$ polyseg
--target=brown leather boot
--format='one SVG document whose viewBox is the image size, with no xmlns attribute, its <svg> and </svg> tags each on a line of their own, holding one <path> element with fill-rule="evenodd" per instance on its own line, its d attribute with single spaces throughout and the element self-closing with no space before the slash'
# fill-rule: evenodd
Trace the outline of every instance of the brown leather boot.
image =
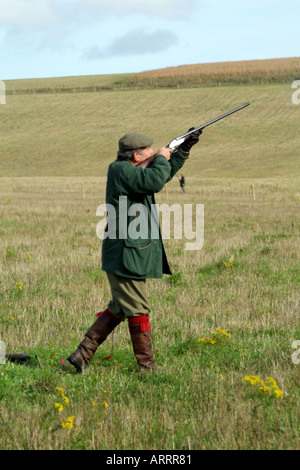
<svg viewBox="0 0 300 470">
<path fill-rule="evenodd" d="M 149 317 L 146 315 L 141 315 L 137 317 L 132 317 L 128 319 L 129 329 L 134 353 L 138 363 L 140 371 L 156 371 L 154 357 L 153 358 L 151 336 L 150 334 L 151 328 L 149 321 Z"/>
<path fill-rule="evenodd" d="M 120 322 L 120 321 L 111 314 L 107 308 L 105 311 L 100 314 L 95 322 L 92 326 L 87 332 L 83 340 L 79 345 L 76 351 L 70 355 L 67 359 L 76 369 L 78 372 L 82 372 L 88 365 L 90 361 L 100 344 L 104 342 L 108 336 Z"/>
</svg>

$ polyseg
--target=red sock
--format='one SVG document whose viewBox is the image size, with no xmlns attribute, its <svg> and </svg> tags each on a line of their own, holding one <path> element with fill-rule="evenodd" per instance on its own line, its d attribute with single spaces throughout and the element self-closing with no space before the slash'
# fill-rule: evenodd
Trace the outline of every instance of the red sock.
<svg viewBox="0 0 300 470">
<path fill-rule="evenodd" d="M 147 315 L 138 315 L 140 316 L 132 317 L 128 318 L 128 321 L 129 325 L 132 324 L 140 324 L 141 331 L 144 332 L 149 331 L 151 330 L 151 326 L 149 320 L 149 316 Z"/>
<path fill-rule="evenodd" d="M 112 318 L 114 318 L 110 312 L 109 313 L 109 309 L 107 309 L 105 310 L 95 314 L 95 318 L 97 318 L 101 316 L 103 314 L 105 314 Z"/>
<path fill-rule="evenodd" d="M 108 307 L 107 309 L 103 311 L 96 314 L 95 315 L 96 318 L 100 317 L 103 313 L 104 314 L 116 322 L 116 324 L 119 324 L 120 322 L 120 320 L 115 317 L 109 310 Z"/>
</svg>

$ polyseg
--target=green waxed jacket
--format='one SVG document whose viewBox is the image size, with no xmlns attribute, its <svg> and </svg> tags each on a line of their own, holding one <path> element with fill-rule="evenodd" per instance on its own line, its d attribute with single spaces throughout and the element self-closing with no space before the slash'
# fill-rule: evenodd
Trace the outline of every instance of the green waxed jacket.
<svg viewBox="0 0 300 470">
<path fill-rule="evenodd" d="M 174 150 L 169 161 L 162 155 L 156 156 L 151 166 L 144 169 L 133 165 L 130 161 L 117 159 L 109 166 L 107 178 L 106 195 L 106 201 L 108 214 L 104 240 L 102 246 L 102 270 L 117 275 L 134 279 L 161 278 L 163 274 L 171 274 L 162 241 L 157 214 L 155 207 L 154 193 L 161 191 L 166 183 L 171 180 L 176 173 L 183 165 L 189 154 L 178 149 Z"/>
</svg>

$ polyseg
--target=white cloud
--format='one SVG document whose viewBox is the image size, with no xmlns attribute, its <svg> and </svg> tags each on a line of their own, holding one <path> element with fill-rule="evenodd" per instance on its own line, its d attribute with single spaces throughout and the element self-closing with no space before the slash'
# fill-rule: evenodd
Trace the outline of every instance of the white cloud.
<svg viewBox="0 0 300 470">
<path fill-rule="evenodd" d="M 101 14 L 112 14 L 118 16 L 137 15 L 142 15 L 150 17 L 156 17 L 168 19 L 175 19 L 185 18 L 191 15 L 193 11 L 203 0 L 84 0 L 79 0 L 78 4 L 84 7 L 88 11 L 92 11 Z"/>
<path fill-rule="evenodd" d="M 36 28 L 40 29 L 47 25 L 55 23 L 60 20 L 59 13 L 53 0 L 46 0 L 42 1 L 38 0 L 1 0 L 0 11 L 0 26 L 7 28 Z"/>
<path fill-rule="evenodd" d="M 155 31 L 152 33 L 148 33 L 141 29 L 135 29 L 130 31 L 124 35 L 115 39 L 109 46 L 100 48 L 96 46 L 88 49 L 85 52 L 83 58 L 90 60 L 95 60 L 103 58 L 119 56 L 139 55 L 149 53 L 153 53 L 162 52 L 177 44 L 178 40 L 176 34 L 172 31 L 164 30 L 160 29 Z"/>
<path fill-rule="evenodd" d="M 116 24 L 124 30 L 132 27 L 132 24 L 136 24 L 138 28 L 142 27 L 148 32 L 150 23 L 154 20 L 160 23 L 157 28 L 167 23 L 169 29 L 173 20 L 186 19 L 193 14 L 193 9 L 204 0 L 188 0 L 188 8 L 186 0 L 0 0 L 0 45 L 7 50 L 32 48 L 36 50 L 49 49 L 63 49 L 77 43 L 76 37 L 86 30 L 89 32 L 93 28 L 98 30 L 97 38 L 90 37 L 89 44 L 84 40 L 87 51 L 86 56 L 92 56 L 125 55 L 125 45 L 123 49 L 118 37 L 118 30 L 111 30 L 110 36 L 115 39 L 108 48 L 106 52 L 101 49 L 92 47 L 94 43 L 100 40 L 103 26 L 107 28 L 108 24 Z M 139 50 L 157 51 L 159 47 L 155 46 L 157 38 L 146 32 L 140 36 L 140 44 L 135 44 L 131 37 L 125 37 L 127 54 L 137 54 Z M 166 34 L 164 29 L 161 40 L 161 50 L 165 50 L 175 39 L 174 33 Z"/>
<path fill-rule="evenodd" d="M 1 0 L 0 11 L 0 27 L 9 28 L 19 28 L 22 30 L 29 28 L 41 30 L 44 26 L 55 28 L 56 24 L 64 23 L 66 27 L 70 26 L 86 24 L 88 22 L 102 22 L 106 20 L 108 16 L 123 17 L 125 23 L 128 17 L 139 15 L 146 17 L 169 19 L 181 19 L 186 18 L 192 14 L 193 10 L 203 0 L 188 0 L 188 8 L 186 0 Z"/>
</svg>

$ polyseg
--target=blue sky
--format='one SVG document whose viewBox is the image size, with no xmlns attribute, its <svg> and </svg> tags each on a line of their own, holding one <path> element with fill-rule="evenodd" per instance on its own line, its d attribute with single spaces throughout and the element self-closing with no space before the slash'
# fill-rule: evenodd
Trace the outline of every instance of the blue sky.
<svg viewBox="0 0 300 470">
<path fill-rule="evenodd" d="M 186 64 L 288 57 L 300 56 L 299 22 L 300 18 L 300 0 L 244 0 L 97 0 L 0 0 L 0 80 L 136 72 Z"/>
</svg>

